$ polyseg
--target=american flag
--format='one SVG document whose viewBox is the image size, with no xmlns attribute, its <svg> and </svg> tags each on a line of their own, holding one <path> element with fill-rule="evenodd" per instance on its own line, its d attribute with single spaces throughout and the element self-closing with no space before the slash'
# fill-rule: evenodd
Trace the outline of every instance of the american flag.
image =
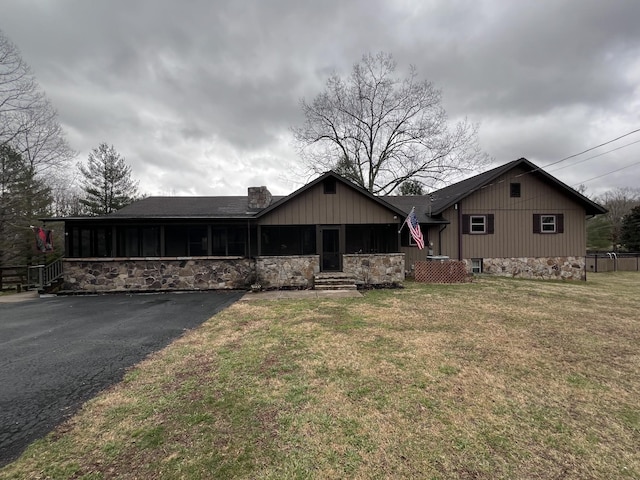
<svg viewBox="0 0 640 480">
<path fill-rule="evenodd" d="M 424 249 L 424 241 L 423 237 L 415 211 L 415 206 L 409 214 L 405 222 L 408 226 L 411 234 L 419 249 Z"/>
</svg>

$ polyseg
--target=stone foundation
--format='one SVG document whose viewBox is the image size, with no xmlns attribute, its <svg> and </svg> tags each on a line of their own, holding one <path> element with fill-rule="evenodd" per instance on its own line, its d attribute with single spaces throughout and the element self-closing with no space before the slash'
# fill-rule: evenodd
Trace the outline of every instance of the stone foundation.
<svg viewBox="0 0 640 480">
<path fill-rule="evenodd" d="M 543 279 L 574 280 L 586 280 L 585 265 L 585 257 L 539 257 L 535 258 L 483 258 L 483 273 L 518 278 Z M 472 263 L 470 259 L 465 259 L 467 270 L 471 272 Z"/>
<path fill-rule="evenodd" d="M 64 290 L 93 293 L 127 291 L 214 290 L 219 289 L 248 289 L 256 283 L 261 289 L 312 288 L 314 277 L 320 270 L 320 255 L 299 255 L 295 256 L 262 256 L 255 259 L 238 257 L 130 258 L 111 258 L 65 259 L 63 263 Z M 343 272 L 354 277 L 360 285 L 399 285 L 404 281 L 404 254 L 380 254 L 364 255 L 343 255 Z"/>
<path fill-rule="evenodd" d="M 403 253 L 391 253 L 387 254 L 347 254 L 343 255 L 343 272 L 354 277 L 362 286 L 373 285 L 400 285 L 404 282 L 405 276 L 405 258 Z"/>
<path fill-rule="evenodd" d="M 297 255 L 295 256 L 261 256 L 256 258 L 257 283 L 264 289 L 295 288 L 312 288 L 314 275 L 319 272 L 320 259 L 319 255 Z"/>
<path fill-rule="evenodd" d="M 229 289 L 246 289 L 255 281 L 255 266 L 251 259 L 236 257 L 189 257 L 187 258 L 125 258 L 65 259 L 63 263 L 64 277 L 63 289 L 67 290 L 91 292 L 133 291 L 194 290 Z"/>
</svg>

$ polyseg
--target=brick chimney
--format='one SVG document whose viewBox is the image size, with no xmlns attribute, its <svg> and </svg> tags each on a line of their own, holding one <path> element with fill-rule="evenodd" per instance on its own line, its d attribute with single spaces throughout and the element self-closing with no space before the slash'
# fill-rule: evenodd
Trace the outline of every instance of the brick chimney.
<svg viewBox="0 0 640 480">
<path fill-rule="evenodd" d="M 259 187 L 248 187 L 248 207 L 250 210 L 267 208 L 270 204 L 272 200 L 272 196 L 266 186 Z"/>
</svg>

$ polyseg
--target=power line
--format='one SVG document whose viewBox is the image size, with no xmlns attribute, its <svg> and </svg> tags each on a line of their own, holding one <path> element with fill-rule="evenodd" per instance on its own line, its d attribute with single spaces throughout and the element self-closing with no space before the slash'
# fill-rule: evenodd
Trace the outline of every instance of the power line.
<svg viewBox="0 0 640 480">
<path fill-rule="evenodd" d="M 553 172 L 579 164 L 585 162 L 589 160 L 594 159 L 612 152 L 625 148 L 634 144 L 640 143 L 640 140 L 638 140 L 622 146 L 621 146 L 611 150 L 589 157 L 567 165 L 562 166 L 558 168 L 551 170 Z"/>
<path fill-rule="evenodd" d="M 618 140 L 638 132 L 640 132 L 640 128 L 635 130 L 634 130 L 608 141 L 587 149 L 583 151 L 566 157 L 557 161 L 544 165 L 544 168 L 554 165 L 583 154 L 601 147 L 614 142 Z"/>
<path fill-rule="evenodd" d="M 639 165 L 640 165 L 640 161 L 620 168 L 603 174 L 602 174 L 583 181 L 579 182 L 573 185 L 579 185 L 603 177 L 634 166 Z"/>
</svg>

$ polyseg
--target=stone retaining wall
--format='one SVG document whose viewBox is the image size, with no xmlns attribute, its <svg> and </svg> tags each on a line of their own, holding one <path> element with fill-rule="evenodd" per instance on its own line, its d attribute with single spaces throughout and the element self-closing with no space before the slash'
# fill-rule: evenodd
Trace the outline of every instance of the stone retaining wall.
<svg viewBox="0 0 640 480">
<path fill-rule="evenodd" d="M 356 278 L 358 282 L 365 286 L 368 285 L 399 285 L 403 283 L 405 278 L 405 257 L 403 253 L 390 253 L 388 254 L 347 254 L 343 255 L 343 272 Z"/>
<path fill-rule="evenodd" d="M 255 259 L 236 257 L 132 258 L 111 258 L 65 259 L 63 263 L 64 290 L 94 293 L 116 291 L 214 290 L 219 289 L 248 289 L 254 284 L 259 284 L 262 289 L 297 288 L 312 288 L 314 276 L 320 271 L 320 255 L 299 255 L 295 256 L 260 256 Z M 343 256 L 343 272 L 356 278 L 360 285 L 398 285 L 404 281 L 404 254 L 355 254 Z"/>
<path fill-rule="evenodd" d="M 63 289 L 68 290 L 91 292 L 124 291 L 200 290 L 221 289 L 247 289 L 255 279 L 255 265 L 251 259 L 238 257 L 195 257 L 179 258 L 166 258 L 159 259 L 147 258 L 125 258 L 65 259 L 63 263 L 64 277 Z"/>
<path fill-rule="evenodd" d="M 585 265 L 585 257 L 540 257 L 536 258 L 483 258 L 483 273 L 520 278 L 552 279 L 573 280 L 586 280 Z M 468 271 L 471 272 L 471 259 L 465 259 Z"/>
<path fill-rule="evenodd" d="M 320 259 L 319 255 L 296 255 L 294 256 L 261 256 L 256 258 L 257 283 L 264 289 L 289 288 L 312 288 L 314 275 L 319 272 Z"/>
</svg>

